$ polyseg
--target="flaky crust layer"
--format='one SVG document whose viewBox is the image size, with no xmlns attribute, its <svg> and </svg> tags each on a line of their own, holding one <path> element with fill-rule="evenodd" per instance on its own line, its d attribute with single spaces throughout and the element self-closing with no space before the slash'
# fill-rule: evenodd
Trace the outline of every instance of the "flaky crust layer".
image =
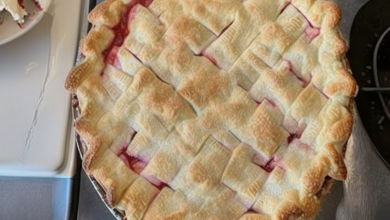
<svg viewBox="0 0 390 220">
<path fill-rule="evenodd" d="M 105 192 L 105 201 L 111 208 L 121 211 L 126 219 L 240 219 L 244 220 L 283 219 L 312 219 L 319 211 L 322 199 L 331 186 L 332 179 L 344 180 L 348 172 L 343 159 L 344 148 L 352 130 L 353 118 L 350 107 L 357 90 L 356 84 L 345 62 L 346 44 L 337 28 L 341 18 L 341 12 L 333 2 L 325 0 L 223 0 L 192 1 L 182 0 L 107 0 L 92 10 L 88 17 L 94 27 L 80 43 L 80 49 L 85 58 L 71 70 L 65 83 L 66 89 L 77 95 L 80 112 L 74 127 L 88 147 L 83 157 L 83 167 L 88 174 L 94 177 Z"/>
</svg>

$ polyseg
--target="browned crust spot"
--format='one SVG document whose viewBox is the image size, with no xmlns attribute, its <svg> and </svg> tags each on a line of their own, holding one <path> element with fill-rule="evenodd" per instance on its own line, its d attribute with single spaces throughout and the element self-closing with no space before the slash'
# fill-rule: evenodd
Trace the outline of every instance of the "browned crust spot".
<svg viewBox="0 0 390 220">
<path fill-rule="evenodd" d="M 80 41 L 80 47 L 81 53 L 85 56 L 101 56 L 101 54 L 105 49 L 109 47 L 115 36 L 114 32 L 110 29 L 105 26 L 97 26 L 92 29 L 87 36 Z"/>
<path fill-rule="evenodd" d="M 311 167 L 303 174 L 302 178 L 302 182 L 305 190 L 304 189 L 304 194 L 309 196 L 314 195 L 319 191 L 322 185 L 324 178 L 325 177 L 327 172 L 325 171 L 323 166 L 319 165 L 318 165 Z"/>
<path fill-rule="evenodd" d="M 277 220 L 294 220 L 300 218 L 304 213 L 304 212 L 301 207 L 298 206 L 297 203 L 287 202 L 283 202 L 285 203 L 281 204 L 277 211 L 275 216 Z"/>
<path fill-rule="evenodd" d="M 343 154 L 342 149 L 337 150 L 332 143 L 329 143 L 324 146 L 323 152 L 322 150 L 321 154 L 322 154 L 319 159 L 323 164 L 325 166 L 329 166 L 330 170 L 328 175 L 333 178 L 339 180 L 345 180 L 347 175 L 347 169 L 343 159 Z"/>
<path fill-rule="evenodd" d="M 251 214 L 246 214 L 239 218 L 239 220 L 270 220 L 270 218 L 266 215 L 254 213 L 249 213 Z"/>
<path fill-rule="evenodd" d="M 103 58 L 93 57 L 88 57 L 86 58 L 73 68 L 69 73 L 66 79 L 65 84 L 65 89 L 73 93 L 76 93 L 79 87 L 86 78 L 92 74 L 98 75 L 103 71 L 104 67 L 104 63 L 102 59 Z"/>
<path fill-rule="evenodd" d="M 92 168 L 94 164 L 94 163 L 98 161 L 97 159 L 99 155 L 97 154 L 102 154 L 101 149 L 104 148 L 104 141 L 98 136 L 93 137 L 95 138 L 91 138 L 89 142 L 87 142 L 88 148 L 84 155 L 83 160 L 83 164 L 82 164 L 84 169 L 87 174 L 91 174 Z"/>
<path fill-rule="evenodd" d="M 302 219 L 313 219 L 319 211 L 320 209 L 321 204 L 321 200 L 319 199 L 315 196 L 307 197 L 306 195 L 301 201 L 301 202 L 303 209 L 304 212 L 302 216 Z"/>
<path fill-rule="evenodd" d="M 341 68 L 336 71 L 335 78 L 336 78 L 333 83 L 332 83 L 327 87 L 326 87 L 324 92 L 330 96 L 332 96 L 338 93 L 340 93 L 348 97 L 355 97 L 357 92 L 357 84 L 355 80 L 352 76 L 348 69 L 344 68 Z"/>
<path fill-rule="evenodd" d="M 342 115 L 343 117 L 332 126 L 326 136 L 328 139 L 328 140 L 336 142 L 343 142 L 347 141 L 347 140 L 350 135 L 351 134 L 354 121 L 354 119 L 351 113 L 347 112 L 347 114 Z"/>
<path fill-rule="evenodd" d="M 337 5 L 332 1 L 324 0 L 317 0 L 311 8 L 309 12 L 309 18 L 315 25 L 320 26 L 324 29 L 332 29 L 338 26 L 340 22 L 341 18 L 341 11 Z"/>
<path fill-rule="evenodd" d="M 126 10 L 126 6 L 125 3 L 119 0 L 106 0 L 97 5 L 89 14 L 88 17 L 88 21 L 93 24 L 96 25 L 106 25 L 109 27 L 113 27 L 118 23 L 121 18 L 122 13 Z"/>
</svg>

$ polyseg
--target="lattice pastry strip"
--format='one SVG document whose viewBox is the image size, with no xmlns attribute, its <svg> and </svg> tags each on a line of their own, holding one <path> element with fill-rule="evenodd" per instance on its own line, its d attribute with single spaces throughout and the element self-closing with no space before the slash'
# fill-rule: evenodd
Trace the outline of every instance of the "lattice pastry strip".
<svg viewBox="0 0 390 220">
<path fill-rule="evenodd" d="M 301 36 L 305 29 L 310 28 L 310 24 L 306 19 L 299 11 L 296 7 L 291 4 L 289 4 L 283 11 L 279 16 L 276 21 L 276 23 L 280 25 L 290 41 L 294 42 Z"/>
<path fill-rule="evenodd" d="M 216 35 L 220 35 L 223 30 L 234 20 L 238 9 L 242 6 L 242 0 L 220 0 L 216 1 L 183 1 L 183 8 L 185 13 L 193 17 L 200 22 L 209 29 Z M 219 13 L 220 11 L 224 11 L 224 13 Z"/>
<path fill-rule="evenodd" d="M 251 88 L 249 92 L 252 98 L 261 103 L 264 99 L 268 99 L 276 104 L 285 115 L 300 93 L 304 90 L 303 86 L 305 86 L 291 71 L 290 73 L 289 67 L 285 62 L 280 60 L 275 68 L 273 69 L 268 68 L 261 72 L 260 76 Z"/>
<path fill-rule="evenodd" d="M 299 95 L 294 102 L 290 107 L 288 113 L 286 113 L 289 117 L 286 117 L 285 123 L 285 127 L 287 127 L 291 133 L 297 133 L 299 136 L 299 131 L 302 131 L 310 121 L 315 119 L 321 110 L 325 105 L 329 101 L 321 92 L 317 90 L 313 84 L 309 84 Z M 294 120 L 290 120 L 290 115 L 294 119 Z M 295 120 L 297 124 L 294 123 Z"/>
<path fill-rule="evenodd" d="M 217 142 L 213 137 L 209 137 L 196 155 L 192 162 L 183 165 L 177 176 L 172 181 L 168 183 L 174 190 L 179 190 L 189 197 L 192 197 L 198 205 L 204 202 L 202 195 L 206 197 L 213 193 L 219 192 L 216 188 L 220 190 L 218 186 L 221 186 L 220 179 L 228 162 L 230 151 Z"/>
<path fill-rule="evenodd" d="M 226 100 L 215 99 L 211 102 L 208 103 L 208 106 L 198 117 L 203 128 L 212 134 L 220 130 L 230 130 L 234 132 L 236 130 L 250 122 L 251 117 L 255 113 L 257 105 L 243 89 L 237 86 L 236 86 L 232 92 L 230 97 Z"/>
<path fill-rule="evenodd" d="M 151 12 L 146 8 L 139 4 L 138 4 L 132 8 L 129 15 L 130 19 L 134 19 L 129 22 L 129 28 L 127 29 L 131 30 L 125 39 L 124 42 L 125 47 L 131 51 L 135 54 L 138 54 L 139 52 L 145 44 L 149 44 L 157 41 L 161 39 L 162 36 L 165 32 L 167 28 L 161 25 L 157 17 Z"/>
<path fill-rule="evenodd" d="M 124 211 L 128 219 L 138 219 L 136 220 L 142 219 L 150 205 L 157 195 L 161 194 L 158 189 L 142 177 L 138 177 L 131 186 L 127 188 L 127 189 L 123 194 L 120 200 L 116 206 L 117 209 Z"/>
<path fill-rule="evenodd" d="M 206 58 L 198 56 L 194 56 L 192 51 L 187 47 L 183 45 L 175 48 L 169 47 L 165 41 L 162 41 L 157 43 L 160 45 L 158 50 L 161 50 L 160 54 L 148 61 L 144 61 L 145 64 L 150 65 L 152 69 L 158 76 L 161 79 L 165 82 L 171 84 L 174 88 L 178 88 L 184 79 L 188 76 L 193 73 L 199 72 L 207 66 L 209 68 L 213 68 L 213 67 Z M 142 53 L 140 56 L 142 60 Z"/>
<path fill-rule="evenodd" d="M 168 27 L 172 25 L 172 24 L 176 19 L 176 18 L 182 14 L 183 14 L 183 6 L 181 2 L 177 0 L 154 0 L 151 4 L 149 8 L 159 19 L 164 25 Z"/>
<path fill-rule="evenodd" d="M 329 188 L 328 176 L 337 179 L 345 179 L 346 171 L 342 158 L 344 146 L 351 131 L 353 118 L 349 108 L 356 91 L 355 84 L 345 63 L 346 45 L 336 28 L 340 18 L 340 12 L 334 4 L 325 0 L 245 0 L 201 0 L 197 1 L 179 0 L 107 0 L 90 12 L 89 19 L 94 26 L 88 36 L 81 41 L 81 52 L 86 58 L 70 72 L 65 85 L 68 90 L 77 94 L 81 113 L 74 126 L 88 146 L 83 159 L 83 166 L 87 173 L 95 178 L 105 191 L 107 204 L 123 213 L 125 218 L 142 219 L 170 218 L 175 219 L 267 219 L 312 218 L 318 211 L 321 199 Z"/>
<path fill-rule="evenodd" d="M 245 144 L 241 143 L 233 152 L 228 165 L 224 173 L 222 178 L 222 182 L 230 188 L 237 192 L 237 196 L 239 197 L 241 201 L 247 208 L 251 207 L 259 195 L 260 190 L 266 180 L 268 175 L 267 172 L 262 169 L 257 165 L 253 164 L 252 162 L 256 154 L 251 147 Z"/>
<path fill-rule="evenodd" d="M 253 40 L 261 32 L 262 26 L 268 22 L 276 20 L 278 12 L 280 12 L 288 1 L 282 0 L 272 1 L 268 0 L 260 2 L 255 0 L 248 0 L 244 2 L 243 6 L 238 9 L 234 21 L 228 29 L 214 42 L 206 49 L 205 54 L 213 56 L 216 60 L 216 62 L 222 69 L 229 70 L 233 64 L 238 58 L 247 48 Z"/>
<path fill-rule="evenodd" d="M 231 95 L 232 91 L 235 86 L 233 81 L 223 72 L 215 68 L 210 66 L 210 62 L 205 67 L 198 71 L 191 74 L 185 79 L 182 82 L 178 88 L 177 92 L 189 102 L 193 107 L 198 115 L 205 108 L 207 108 L 207 105 L 212 102 L 221 102 L 226 101 Z"/>
<path fill-rule="evenodd" d="M 203 129 L 198 119 L 194 118 L 194 119 L 185 120 L 177 126 L 177 130 L 184 142 L 189 145 L 193 148 L 195 152 L 198 152 L 199 150 L 210 135 L 205 129 Z"/>
<path fill-rule="evenodd" d="M 232 151 L 241 143 L 239 139 L 233 135 L 230 131 L 226 130 L 221 130 L 214 132 L 212 135 L 215 139 L 225 147 Z"/>
<path fill-rule="evenodd" d="M 157 196 L 149 208 L 144 217 L 145 220 L 164 219 L 185 219 L 194 208 L 192 204 L 188 202 L 187 198 L 178 190 L 174 191 L 169 188 L 164 188 Z"/>
<path fill-rule="evenodd" d="M 239 86 L 248 91 L 253 85 L 259 77 L 260 73 L 269 67 L 256 55 L 249 49 L 247 49 L 237 60 L 229 71 L 229 73 L 230 77 L 235 78 Z"/>
<path fill-rule="evenodd" d="M 206 199 L 197 212 L 190 216 L 189 219 L 193 220 L 200 219 L 208 219 L 212 218 L 219 219 L 236 219 L 245 213 L 246 207 L 239 202 L 234 198 L 235 194 L 233 191 L 225 187 L 221 187 L 215 195 L 211 195 Z M 225 205 L 225 209 L 219 209 L 221 203 Z"/>
<path fill-rule="evenodd" d="M 239 138 L 239 139 L 248 144 L 252 146 L 254 150 L 255 150 L 266 158 L 271 158 L 272 155 L 280 145 L 286 145 L 289 134 L 281 125 L 282 123 L 280 116 L 280 112 L 270 103 L 265 99 L 256 109 L 253 115 L 248 122 L 248 123 L 231 131 Z M 268 111 L 266 110 L 273 107 L 273 111 Z"/>
<path fill-rule="evenodd" d="M 90 172 L 99 182 L 100 186 L 105 190 L 107 203 L 111 206 L 114 206 L 120 199 L 125 190 L 138 178 L 138 175 L 131 170 L 126 167 L 124 163 L 112 152 L 106 148 L 106 149 L 102 148 L 99 153 L 101 156 L 95 163 L 93 168 Z M 116 184 L 123 180 L 125 180 L 124 184 Z M 112 167 L 108 165 L 111 163 Z"/>
<path fill-rule="evenodd" d="M 151 147 L 146 149 L 154 153 L 151 159 L 146 161 L 148 164 L 142 172 L 141 175 L 156 185 L 160 185 L 163 183 L 165 184 L 172 181 L 176 176 L 182 167 L 191 162 L 195 157 L 198 152 L 197 149 L 191 146 L 180 140 L 180 136 L 176 131 L 172 131 L 163 144 L 156 145 L 153 143 L 150 144 Z M 127 151 L 133 151 L 131 144 Z"/>
<path fill-rule="evenodd" d="M 109 0 L 103 2 L 95 7 L 94 10 L 89 13 L 88 18 L 89 21 L 94 24 L 100 26 L 104 25 L 112 28 L 113 27 L 120 22 L 121 16 L 125 11 L 126 9 L 126 5 L 124 5 L 130 2 L 126 0 L 121 1 L 113 0 Z"/>
</svg>

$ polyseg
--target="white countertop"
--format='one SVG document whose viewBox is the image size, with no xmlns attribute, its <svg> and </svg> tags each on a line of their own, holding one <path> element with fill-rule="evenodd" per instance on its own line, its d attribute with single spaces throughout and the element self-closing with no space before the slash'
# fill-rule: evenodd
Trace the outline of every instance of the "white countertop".
<svg viewBox="0 0 390 220">
<path fill-rule="evenodd" d="M 56 176 L 63 172 L 69 161 L 74 153 L 74 147 L 72 139 L 74 132 L 69 132 L 70 106 L 70 94 L 64 88 L 64 81 L 70 69 L 74 66 L 77 51 L 79 32 L 81 1 L 71 0 L 66 1 L 54 0 L 49 9 L 42 19 L 34 28 L 24 35 L 13 41 L 0 46 L 0 167 L 0 176 Z M 71 175 L 69 169 L 65 175 Z"/>
</svg>

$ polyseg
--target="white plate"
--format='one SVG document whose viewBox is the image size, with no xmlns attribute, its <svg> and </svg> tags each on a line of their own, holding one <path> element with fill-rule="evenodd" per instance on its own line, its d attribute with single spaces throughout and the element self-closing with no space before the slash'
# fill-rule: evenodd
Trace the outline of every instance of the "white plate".
<svg viewBox="0 0 390 220">
<path fill-rule="evenodd" d="M 19 26 L 17 22 L 13 20 L 12 15 L 7 11 L 2 11 L 3 22 L 0 25 L 0 45 L 7 43 L 21 36 L 26 33 L 34 27 L 42 18 L 45 12 L 38 8 L 32 0 L 26 0 L 25 3 L 25 9 L 29 14 L 24 18 L 25 22 Z"/>
</svg>

